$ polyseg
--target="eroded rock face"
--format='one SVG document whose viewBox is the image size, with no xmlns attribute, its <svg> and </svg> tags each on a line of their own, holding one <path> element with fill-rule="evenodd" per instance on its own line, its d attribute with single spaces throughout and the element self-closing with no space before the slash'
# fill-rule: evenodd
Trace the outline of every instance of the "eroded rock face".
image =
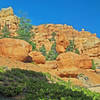
<svg viewBox="0 0 100 100">
<path fill-rule="evenodd" d="M 59 39 L 59 36 L 57 35 L 61 33 L 60 37 L 62 35 L 63 35 L 64 32 L 65 33 L 63 37 L 65 38 L 67 37 L 64 37 L 67 32 L 68 31 L 73 30 L 73 27 L 71 26 L 69 26 L 65 24 L 66 25 L 56 24 L 44 24 L 37 26 L 33 26 L 32 32 L 36 33 L 34 37 L 33 36 L 33 40 L 37 45 L 37 50 L 39 48 L 44 44 L 46 48 L 47 52 L 50 51 L 51 47 L 54 42 L 55 41 L 50 41 L 48 40 L 52 38 L 52 33 L 55 32 L 56 34 L 55 39 L 57 39 L 58 38 Z M 62 52 L 62 50 L 58 50 L 60 49 L 59 46 L 60 45 L 61 47 L 61 41 L 60 43 L 61 40 L 57 40 L 59 44 L 57 47 L 57 50 L 61 52 Z M 69 41 L 65 39 L 64 38 L 65 41 L 63 42 L 64 48 L 62 45 L 62 47 L 64 50 L 65 52 L 66 45 L 66 41 Z"/>
<path fill-rule="evenodd" d="M 26 61 L 28 56 L 28 53 L 32 51 L 32 46 L 30 44 L 23 40 L 8 38 L 2 38 L 4 39 L 0 39 L 0 56 L 3 56 L 11 58 L 17 60 L 22 61 Z"/>
<path fill-rule="evenodd" d="M 37 63 L 38 64 L 44 64 L 45 62 L 45 57 L 40 53 L 42 52 L 33 51 L 29 53 L 29 56 L 32 57 L 33 62 Z"/>
<path fill-rule="evenodd" d="M 56 40 L 56 51 L 59 53 L 64 53 L 65 52 L 67 47 L 69 44 L 69 42 L 66 36 L 66 34 L 58 34 L 58 36 Z"/>
<path fill-rule="evenodd" d="M 72 52 L 66 52 L 68 53 L 63 53 L 58 56 L 56 60 L 57 60 L 58 68 L 62 68 L 60 69 L 65 68 L 74 67 L 72 66 L 79 68 L 81 68 L 88 69 L 92 67 L 92 63 L 91 59 L 87 56 L 83 55 L 79 55 Z"/>
<path fill-rule="evenodd" d="M 56 60 L 57 60 L 57 64 L 58 68 L 57 66 L 58 71 L 58 75 L 61 77 L 69 77 L 76 78 L 79 73 L 80 73 L 80 69 L 82 68 L 83 69 L 90 69 L 92 67 L 92 63 L 91 59 L 87 56 L 83 55 L 79 55 L 72 52 L 66 52 L 68 53 L 63 53 L 58 56 Z"/>
<path fill-rule="evenodd" d="M 94 46 L 96 42 L 97 43 L 100 42 L 100 38 L 99 40 L 96 36 L 96 34 L 91 34 L 91 33 L 86 31 L 82 29 L 82 31 L 80 31 L 80 32 L 76 30 L 71 26 L 64 24 L 66 25 L 56 24 L 43 24 L 38 26 L 33 26 L 32 32 L 36 33 L 35 37 L 33 39 L 34 43 L 35 41 L 37 45 L 37 49 L 38 48 L 42 47 L 40 46 L 44 44 L 46 48 L 47 51 L 49 51 L 53 43 L 51 40 L 51 42 L 47 40 L 50 39 L 52 37 L 52 33 L 55 32 L 56 34 L 55 38 L 57 43 L 55 44 L 57 44 L 57 48 L 56 48 L 58 52 L 62 52 L 61 53 L 65 51 L 66 46 L 67 48 L 66 40 L 68 44 L 69 41 L 69 40 L 73 40 L 74 38 L 76 47 L 76 49 L 77 47 L 82 55 L 83 50 L 89 47 L 89 48 Z M 62 44 L 61 42 L 62 40 Z"/>
<path fill-rule="evenodd" d="M 94 44 L 96 45 L 91 48 L 88 48 L 83 51 L 83 54 L 85 54 L 91 57 L 92 58 L 96 58 L 96 57 L 100 58 L 100 42 L 96 44 Z"/>
<path fill-rule="evenodd" d="M 5 8 L 1 9 L 0 14 L 0 30 L 2 30 L 5 25 L 7 26 L 10 32 L 15 32 L 18 28 L 19 21 L 18 17 L 14 15 L 13 10 L 10 6 L 9 8 Z"/>
<path fill-rule="evenodd" d="M 96 45 L 90 48 L 85 48 L 87 49 L 83 50 L 83 54 L 87 55 L 92 59 L 94 59 L 94 64 L 95 62 L 96 66 L 100 66 L 100 42 L 99 42 L 95 44 Z M 97 64 L 96 65 L 96 63 L 97 63 Z"/>
<path fill-rule="evenodd" d="M 58 67 L 58 75 L 61 77 L 66 77 L 71 78 L 69 77 L 73 78 L 77 78 L 77 77 L 79 73 L 79 68 L 75 67 L 71 67 L 73 66 L 69 67 L 65 68 L 65 66 L 63 69 L 59 69 Z"/>
</svg>

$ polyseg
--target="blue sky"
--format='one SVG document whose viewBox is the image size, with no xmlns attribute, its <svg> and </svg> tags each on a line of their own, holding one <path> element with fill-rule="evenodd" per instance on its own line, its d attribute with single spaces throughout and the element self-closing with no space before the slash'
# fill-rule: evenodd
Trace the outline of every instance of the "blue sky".
<svg viewBox="0 0 100 100">
<path fill-rule="evenodd" d="M 75 29 L 80 30 L 83 28 L 88 31 L 92 32 L 93 33 L 97 33 L 97 36 L 100 37 L 100 0 L 0 0 L 0 9 L 2 8 L 6 8 L 10 6 L 13 7 L 14 11 L 15 14 L 19 16 L 19 11 L 21 11 L 25 14 L 28 15 L 26 16 L 32 20 L 32 24 L 35 25 L 51 23 L 56 24 L 65 24 L 72 25 Z"/>
</svg>

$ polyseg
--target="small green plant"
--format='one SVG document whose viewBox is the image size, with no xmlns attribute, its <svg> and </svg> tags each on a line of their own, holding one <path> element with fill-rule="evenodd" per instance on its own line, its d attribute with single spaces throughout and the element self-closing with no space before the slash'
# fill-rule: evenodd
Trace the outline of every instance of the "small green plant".
<svg viewBox="0 0 100 100">
<path fill-rule="evenodd" d="M 79 50 L 78 49 L 77 47 L 75 50 L 75 53 L 80 54 Z"/>
<path fill-rule="evenodd" d="M 56 33 L 54 31 L 52 34 L 52 38 L 48 40 L 51 41 L 55 41 L 55 39 Z"/>
<path fill-rule="evenodd" d="M 5 72 L 8 68 L 5 66 L 0 66 L 0 72 Z"/>
<path fill-rule="evenodd" d="M 79 49 L 75 47 L 75 45 L 74 40 L 70 40 L 70 45 L 66 48 L 66 52 L 70 52 L 68 51 L 73 52 L 74 52 L 78 54 L 80 54 L 79 50 L 77 50 Z"/>
<path fill-rule="evenodd" d="M 45 45 L 41 45 L 43 46 L 38 50 L 45 56 L 46 56 L 46 50 Z"/>
<path fill-rule="evenodd" d="M 82 77 L 85 75 L 82 73 L 81 73 L 77 76 Z"/>
<path fill-rule="evenodd" d="M 75 44 L 74 46 L 74 41 L 72 40 L 70 40 L 70 45 L 66 48 L 66 52 L 70 51 L 73 52 L 74 52 Z"/>
<path fill-rule="evenodd" d="M 1 31 L 3 34 L 2 33 L 2 38 L 6 38 L 10 37 L 10 33 L 8 27 L 5 25 Z"/>
<path fill-rule="evenodd" d="M 93 58 L 92 61 L 92 69 L 95 70 L 96 70 L 96 63 L 95 65 Z"/>
<path fill-rule="evenodd" d="M 56 42 L 54 42 L 52 46 L 50 51 L 48 53 L 46 57 L 47 60 L 55 60 L 57 58 L 58 54 L 56 50 Z"/>
<path fill-rule="evenodd" d="M 33 51 L 36 50 L 36 43 L 32 41 L 30 41 L 28 42 L 32 45 L 32 49 Z"/>
<path fill-rule="evenodd" d="M 30 23 L 30 20 L 25 18 L 26 17 L 21 17 L 20 20 L 19 27 L 17 31 L 18 35 L 19 36 L 15 37 L 26 41 L 29 42 L 31 38 L 31 37 L 35 34 L 31 32 L 32 26 Z"/>
<path fill-rule="evenodd" d="M 67 83 L 68 84 L 68 88 L 71 88 L 72 84 L 71 80 L 69 79 Z"/>
</svg>

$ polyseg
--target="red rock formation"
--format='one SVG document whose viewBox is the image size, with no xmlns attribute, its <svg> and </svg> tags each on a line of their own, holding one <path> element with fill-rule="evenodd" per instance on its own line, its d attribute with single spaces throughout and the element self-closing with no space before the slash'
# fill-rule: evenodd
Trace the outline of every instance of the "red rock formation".
<svg viewBox="0 0 100 100">
<path fill-rule="evenodd" d="M 68 53 L 63 53 L 58 56 L 56 60 L 57 60 L 58 68 L 62 68 L 60 69 L 65 68 L 74 67 L 72 66 L 79 68 L 81 68 L 88 69 L 92 67 L 92 63 L 91 59 L 87 56 L 83 55 L 79 55 L 72 52 L 66 52 Z"/>
<path fill-rule="evenodd" d="M 10 32 L 15 32 L 18 28 L 19 21 L 18 17 L 14 15 L 13 10 L 10 6 L 9 8 L 5 8 L 1 9 L 0 14 L 0 30 L 2 30 L 5 25 L 7 26 Z"/>
<path fill-rule="evenodd" d="M 58 34 L 58 36 L 56 40 L 56 51 L 59 53 L 64 53 L 65 52 L 67 47 L 69 44 L 69 42 L 66 36 L 66 34 Z"/>
<path fill-rule="evenodd" d="M 37 63 L 38 64 L 44 64 L 45 62 L 45 57 L 40 53 L 42 52 L 33 51 L 29 53 L 29 56 L 32 57 L 33 62 Z"/>
<path fill-rule="evenodd" d="M 25 61 L 28 55 L 28 53 L 32 51 L 32 46 L 30 44 L 23 40 L 8 38 L 2 38 L 4 39 L 0 39 L 0 56 L 3 56 L 11 58 L 17 60 L 21 61 Z"/>
</svg>

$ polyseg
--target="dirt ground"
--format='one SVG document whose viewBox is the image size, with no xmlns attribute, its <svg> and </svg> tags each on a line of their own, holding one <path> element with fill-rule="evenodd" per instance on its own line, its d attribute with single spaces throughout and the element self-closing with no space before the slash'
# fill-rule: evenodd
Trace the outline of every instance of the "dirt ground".
<svg viewBox="0 0 100 100">
<path fill-rule="evenodd" d="M 52 62 L 48 61 L 50 62 L 46 62 L 46 64 L 37 64 L 39 65 L 32 63 L 26 63 L 22 62 L 7 58 L 3 57 L 0 57 L 0 63 L 1 61 L 0 66 L 0 67 L 4 67 L 3 66 L 10 68 L 18 68 L 28 70 L 32 70 L 38 72 L 45 72 L 43 73 L 47 72 L 54 76 L 57 76 L 58 77 L 56 73 L 57 73 L 57 69 L 55 67 L 55 61 Z M 96 92 L 100 92 L 100 74 L 95 72 L 96 71 L 94 71 L 90 69 L 80 69 L 80 73 L 84 74 L 87 78 L 88 76 L 88 80 L 86 80 L 81 78 L 66 78 L 68 77 L 61 78 L 65 81 L 68 81 L 70 79 L 71 81 L 74 85 L 78 85 L 87 87 L 91 90 Z"/>
</svg>

